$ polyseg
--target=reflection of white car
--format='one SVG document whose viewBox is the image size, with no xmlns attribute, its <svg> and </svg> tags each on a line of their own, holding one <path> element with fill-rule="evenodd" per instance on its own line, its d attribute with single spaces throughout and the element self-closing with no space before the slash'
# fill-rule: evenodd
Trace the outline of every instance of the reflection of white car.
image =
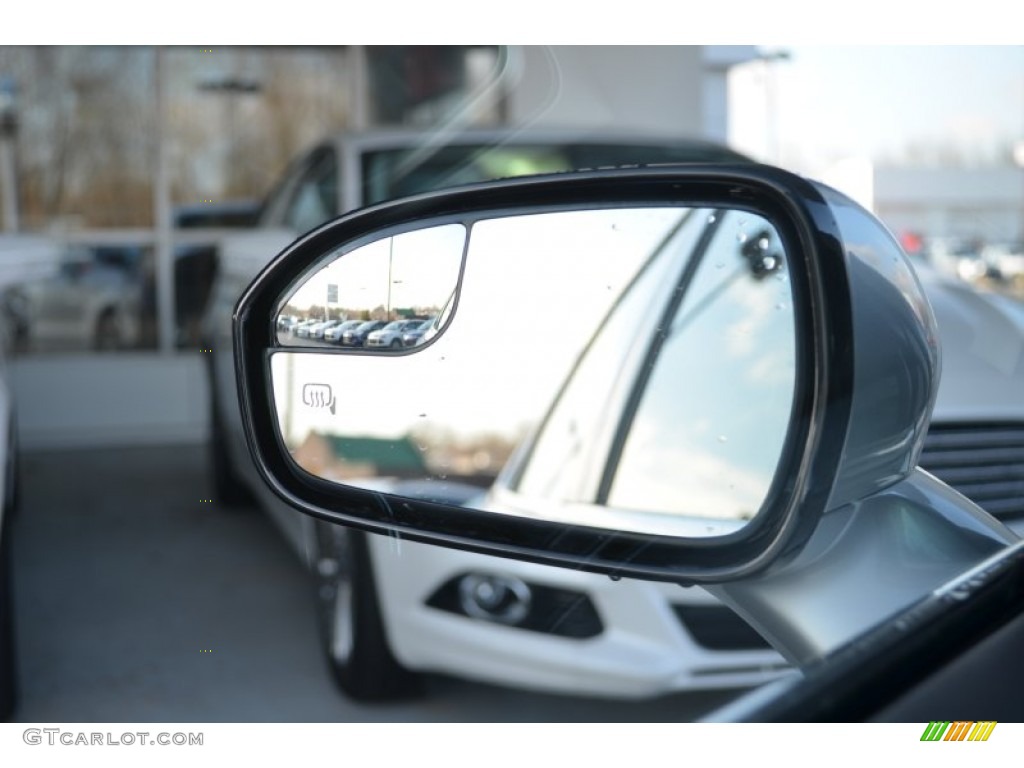
<svg viewBox="0 0 1024 768">
<path fill-rule="evenodd" d="M 1001 278 L 1007 280 L 1013 280 L 1024 279 L 1024 243 L 1018 242 L 1016 243 L 1003 243 L 991 244 L 982 249 L 981 258 L 995 269 Z"/>
<path fill-rule="evenodd" d="M 402 337 L 407 332 L 413 331 L 424 323 L 423 318 L 409 320 L 397 320 L 390 323 L 378 331 L 373 331 L 367 337 L 365 347 L 390 348 L 399 348 L 403 346 Z"/>
<path fill-rule="evenodd" d="M 331 320 L 315 324 L 309 327 L 308 332 L 308 338 L 324 340 L 326 332 L 337 327 L 346 321 L 340 320 Z"/>
<path fill-rule="evenodd" d="M 631 580 L 612 581 L 608 577 L 369 535 L 345 535 L 335 526 L 319 523 L 280 503 L 255 473 L 238 419 L 230 340 L 230 303 L 224 300 L 212 317 L 214 378 L 213 456 L 223 499 L 255 493 L 311 567 L 317 578 L 325 644 L 337 679 L 350 694 L 380 699 L 408 691 L 417 671 L 436 671 L 518 687 L 619 697 L 643 697 L 676 690 L 755 685 L 772 678 L 786 664 L 749 626 L 700 588 Z M 351 195 L 349 208 L 366 199 L 357 192 L 370 190 L 369 181 L 339 176 L 336 166 L 314 153 L 284 186 L 284 198 L 268 205 L 267 212 L 295 210 L 294 224 L 314 225 L 346 207 L 337 205 L 338 188 Z M 1019 359 L 1015 369 L 1003 359 L 986 369 L 988 413 L 976 415 L 979 424 L 996 420 L 1024 425 L 1020 393 L 1024 391 L 1024 366 Z M 272 242 L 266 231 L 258 251 L 254 239 L 228 244 L 226 279 L 235 279 L 236 297 L 259 268 L 298 233 L 294 228 Z M 947 351 L 947 371 L 936 420 L 972 418 L 973 386 L 957 386 L 958 372 L 948 366 L 958 353 Z M 987 325 L 994 320 L 978 310 L 967 324 L 975 328 L 969 339 L 954 335 L 945 344 L 962 345 L 966 356 L 986 353 Z M 358 157 L 375 146 L 356 141 L 334 145 L 348 168 L 367 167 Z M 974 295 L 951 293 L 949 313 L 937 306 L 942 333 L 955 326 L 946 317 L 974 301 Z M 1003 328 L 1000 338 L 1024 343 L 1024 326 L 996 320 Z M 303 219 L 297 214 L 322 201 L 319 218 Z M 541 140 L 527 134 L 515 138 L 527 145 Z M 390 191 L 411 191 L 381 182 Z M 1024 446 L 1016 453 L 1024 462 Z"/>
<path fill-rule="evenodd" d="M 328 329 L 324 333 L 324 341 L 337 344 L 341 343 L 343 336 L 345 332 L 353 330 L 362 324 L 363 320 L 348 320 Z"/>
</svg>

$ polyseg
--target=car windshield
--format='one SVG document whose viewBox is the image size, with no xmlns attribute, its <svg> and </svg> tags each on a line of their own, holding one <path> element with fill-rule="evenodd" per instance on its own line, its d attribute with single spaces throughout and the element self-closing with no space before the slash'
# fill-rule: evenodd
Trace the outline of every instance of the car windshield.
<svg viewBox="0 0 1024 768">
<path fill-rule="evenodd" d="M 577 143 L 533 144 L 520 146 L 475 144 L 379 150 L 367 152 L 363 157 L 363 201 L 368 204 L 430 191 L 445 187 L 502 178 L 579 169 L 619 166 L 705 162 L 744 162 L 744 157 L 723 147 L 695 142 L 680 145 L 627 143 Z"/>
</svg>

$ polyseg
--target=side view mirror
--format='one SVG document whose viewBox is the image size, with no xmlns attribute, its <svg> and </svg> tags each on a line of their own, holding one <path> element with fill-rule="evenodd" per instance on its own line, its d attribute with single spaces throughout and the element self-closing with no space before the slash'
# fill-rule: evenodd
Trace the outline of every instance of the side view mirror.
<svg viewBox="0 0 1024 768">
<path fill-rule="evenodd" d="M 608 574 L 707 584 L 738 580 L 800 550 L 827 512 L 905 478 L 914 466 L 935 394 L 938 349 L 931 311 L 902 252 L 872 215 L 831 190 L 771 167 L 692 166 L 585 173 L 495 182 L 378 206 L 337 219 L 295 242 L 259 276 L 235 308 L 235 341 L 241 400 L 251 451 L 266 481 L 286 501 L 312 515 L 379 533 Z M 331 334 L 330 323 L 354 329 Z"/>
</svg>

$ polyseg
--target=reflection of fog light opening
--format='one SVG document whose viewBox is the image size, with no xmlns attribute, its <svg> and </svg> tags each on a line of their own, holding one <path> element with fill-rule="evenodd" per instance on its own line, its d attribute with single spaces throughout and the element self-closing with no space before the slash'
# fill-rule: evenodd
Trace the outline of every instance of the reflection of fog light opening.
<svg viewBox="0 0 1024 768">
<path fill-rule="evenodd" d="M 568 639 L 582 640 L 594 637 L 603 632 L 603 624 L 594 604 L 586 593 L 522 581 L 517 577 L 478 572 L 462 573 L 447 579 L 424 601 L 428 607 L 476 620 L 499 623 L 509 628 L 547 634 Z"/>
<path fill-rule="evenodd" d="M 531 591 L 527 584 L 517 578 L 485 574 L 468 574 L 459 580 L 459 599 L 462 610 L 470 617 L 514 625 L 523 621 L 529 613 L 531 604 Z"/>
</svg>

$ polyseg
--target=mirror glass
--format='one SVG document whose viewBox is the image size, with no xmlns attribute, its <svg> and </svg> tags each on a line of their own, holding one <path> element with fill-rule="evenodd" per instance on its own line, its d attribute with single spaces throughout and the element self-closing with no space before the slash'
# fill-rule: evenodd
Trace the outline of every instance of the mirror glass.
<svg viewBox="0 0 1024 768">
<path fill-rule="evenodd" d="M 743 209 L 649 208 L 551 211 L 436 226 L 384 239 L 332 257 L 309 274 L 282 304 L 271 370 L 280 432 L 297 465 L 323 479 L 410 497 L 596 527 L 677 536 L 716 536 L 739 530 L 758 514 L 773 481 L 790 421 L 796 379 L 793 301 L 783 244 L 770 221 Z M 302 331 L 301 323 L 322 317 L 338 323 L 392 323 L 386 343 L 352 346 Z M 421 322 L 398 336 L 398 320 Z"/>
<path fill-rule="evenodd" d="M 453 299 L 463 255 L 467 229 L 461 224 L 451 224 L 405 233 L 379 240 L 327 259 L 326 264 L 302 281 L 279 312 L 276 323 L 278 343 L 285 346 L 328 347 L 378 353 L 393 353 L 428 341 L 440 330 L 443 310 Z"/>
</svg>

